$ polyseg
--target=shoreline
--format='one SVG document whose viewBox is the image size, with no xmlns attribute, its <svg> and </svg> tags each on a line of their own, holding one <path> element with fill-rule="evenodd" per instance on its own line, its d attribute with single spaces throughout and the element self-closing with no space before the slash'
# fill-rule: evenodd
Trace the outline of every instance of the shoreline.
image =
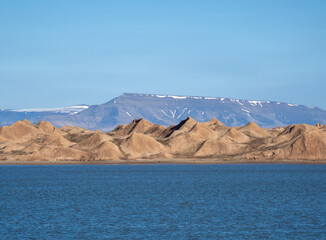
<svg viewBox="0 0 326 240">
<path fill-rule="evenodd" d="M 326 164 L 326 160 L 263 160 L 238 160 L 206 159 L 135 159 L 131 160 L 91 160 L 87 161 L 73 160 L 57 160 L 53 161 L 37 160 L 33 161 L 29 160 L 0 160 L 0 166 L 11 165 L 212 165 L 235 164 L 307 164 L 311 165 L 320 164 Z"/>
</svg>

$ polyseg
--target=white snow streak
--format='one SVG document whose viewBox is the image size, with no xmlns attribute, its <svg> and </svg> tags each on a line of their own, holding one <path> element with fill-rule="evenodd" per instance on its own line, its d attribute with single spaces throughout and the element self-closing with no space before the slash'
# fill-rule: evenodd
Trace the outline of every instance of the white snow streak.
<svg viewBox="0 0 326 240">
<path fill-rule="evenodd" d="M 241 110 L 246 112 L 249 113 L 251 112 L 245 109 L 241 109 Z"/>
<path fill-rule="evenodd" d="M 126 114 L 131 117 L 133 118 L 129 112 L 127 110 Z"/>
<path fill-rule="evenodd" d="M 170 116 L 162 109 L 161 108 L 162 113 L 166 115 L 167 117 L 171 118 L 171 116 Z"/>
<path fill-rule="evenodd" d="M 168 98 L 181 99 L 185 99 L 188 97 L 184 96 L 180 96 L 166 95 L 150 95 L 154 97 L 164 98 Z"/>
<path fill-rule="evenodd" d="M 260 101 L 247 101 L 253 106 L 257 106 L 258 104 L 262 107 L 263 107 L 262 104 L 262 102 Z"/>
<path fill-rule="evenodd" d="M 169 109 L 170 113 L 172 114 L 172 118 L 176 117 L 175 116 L 176 110 L 173 111 Z"/>
<path fill-rule="evenodd" d="M 188 108 L 184 108 L 182 112 L 177 118 L 178 119 L 182 116 L 187 109 Z"/>
<path fill-rule="evenodd" d="M 78 113 L 79 112 L 73 112 L 68 115 L 74 115 Z"/>
<path fill-rule="evenodd" d="M 53 108 L 40 108 L 24 109 L 12 110 L 10 111 L 17 112 L 47 112 L 64 113 L 69 113 L 71 114 L 77 112 L 77 113 L 89 108 L 89 106 L 80 106 L 76 105 L 74 106 L 63 107 Z"/>
</svg>

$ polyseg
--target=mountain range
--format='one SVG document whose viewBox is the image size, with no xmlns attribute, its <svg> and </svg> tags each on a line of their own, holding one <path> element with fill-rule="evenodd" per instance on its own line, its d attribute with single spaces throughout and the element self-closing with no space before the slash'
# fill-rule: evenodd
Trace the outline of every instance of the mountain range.
<svg viewBox="0 0 326 240">
<path fill-rule="evenodd" d="M 175 125 L 165 127 L 161 125 L 151 123 L 144 119 L 134 120 L 126 125 L 119 125 L 112 132 L 104 133 L 98 130 L 94 131 L 77 127 L 68 126 L 57 128 L 49 122 L 42 121 L 34 125 L 27 120 L 18 121 L 10 126 L 3 126 L 0 130 L 0 163 L 9 163 L 16 162 L 21 164 L 42 162 L 55 163 L 64 163 L 68 161 L 85 162 L 103 161 L 115 163 L 119 163 L 140 160 L 144 162 L 158 162 L 166 160 L 182 163 L 190 161 L 196 163 L 207 161 L 211 163 L 224 161 L 247 162 L 272 162 L 279 161 L 294 162 L 299 160 L 307 162 L 318 162 L 326 160 L 326 127 L 319 123 L 315 126 L 304 124 L 298 124 L 270 129 L 261 128 L 256 124 L 252 122 L 240 127 L 227 127 L 216 119 L 205 122 L 198 122 L 188 117 Z"/>
<path fill-rule="evenodd" d="M 215 118 L 219 119 L 224 125 L 231 127 L 241 126 L 251 122 L 253 122 L 264 128 L 279 127 L 294 124 L 307 124 L 314 125 L 317 123 L 326 124 L 326 111 L 317 107 L 310 107 L 287 103 L 271 101 L 256 101 L 214 97 L 179 96 L 167 95 L 125 93 L 120 96 L 100 105 L 79 105 L 62 108 L 48 109 L 30 109 L 12 110 L 4 109 L 0 110 L 0 126 L 10 125 L 19 120 L 26 119 L 34 124 L 42 120 L 51 122 L 55 127 L 70 126 L 80 127 L 92 130 L 110 131 L 120 124 L 126 124 L 133 120 L 143 118 L 155 124 L 159 124 L 163 126 L 168 126 L 176 124 L 181 120 L 190 117 L 197 121 L 202 122 Z"/>
</svg>

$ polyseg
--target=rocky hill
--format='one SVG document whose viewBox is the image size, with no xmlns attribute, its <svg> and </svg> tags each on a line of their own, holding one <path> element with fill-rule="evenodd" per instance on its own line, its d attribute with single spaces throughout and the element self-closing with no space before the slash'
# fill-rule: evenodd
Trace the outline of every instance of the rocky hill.
<svg viewBox="0 0 326 240">
<path fill-rule="evenodd" d="M 151 123 L 144 119 L 134 120 L 126 125 L 120 125 L 110 132 L 93 131 L 77 127 L 64 127 L 58 128 L 46 121 L 42 121 L 34 125 L 26 120 L 17 122 L 10 126 L 0 127 L 0 159 L 2 163 L 13 161 L 29 162 L 38 161 L 52 162 L 69 161 L 83 161 L 90 162 L 98 160 L 105 161 L 126 161 L 136 159 L 142 159 L 146 161 L 152 159 L 192 159 L 196 162 L 202 159 L 212 159 L 230 161 L 251 161 L 304 160 L 311 161 L 326 160 L 326 126 L 319 124 L 315 126 L 303 124 L 297 124 L 269 129 L 262 128 L 252 122 L 240 127 L 228 127 L 216 119 L 204 122 L 198 122 L 189 117 L 177 124 L 167 127 Z"/>
<path fill-rule="evenodd" d="M 269 128 L 279 126 L 284 126 L 294 124 L 309 124 L 314 125 L 319 122 L 326 125 L 326 111 L 319 108 L 278 102 L 262 101 L 253 101 L 223 98 L 205 97 L 181 96 L 146 94 L 136 94 L 126 93 L 103 104 L 90 106 L 81 106 L 78 108 L 69 108 L 64 111 L 60 110 L 54 111 L 17 110 L 13 111 L 6 110 L 0 111 L 0 126 L 12 124 L 18 120 L 26 119 L 33 123 L 36 123 L 42 120 L 50 122 L 57 127 L 68 126 L 66 125 L 81 127 L 93 130 L 109 131 L 121 124 L 127 124 L 134 119 L 143 118 L 153 123 L 168 126 L 178 124 L 179 121 L 189 116 L 200 122 L 204 122 L 216 117 L 225 125 L 231 127 L 241 126 L 253 121 L 261 127 Z"/>
</svg>

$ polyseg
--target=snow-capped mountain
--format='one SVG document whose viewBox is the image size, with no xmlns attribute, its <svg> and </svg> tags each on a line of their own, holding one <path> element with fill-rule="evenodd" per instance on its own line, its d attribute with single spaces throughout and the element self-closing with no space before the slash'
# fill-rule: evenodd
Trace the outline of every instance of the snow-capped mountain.
<svg viewBox="0 0 326 240">
<path fill-rule="evenodd" d="M 326 124 L 326 111 L 316 107 L 308 107 L 300 105 L 279 102 L 265 101 L 256 101 L 209 97 L 183 96 L 144 94 L 125 93 L 120 96 L 100 105 L 87 106 L 85 109 L 79 112 L 75 111 L 65 112 L 38 112 L 39 116 L 35 119 L 35 112 L 17 110 L 9 112 L 12 114 L 24 114 L 22 115 L 16 115 L 16 118 L 12 117 L 10 123 L 3 120 L 3 112 L 0 112 L 0 125 L 10 124 L 17 120 L 27 119 L 34 123 L 40 120 L 46 120 L 51 122 L 57 126 L 72 125 L 92 129 L 99 129 L 103 131 L 108 131 L 113 129 L 120 124 L 126 124 L 137 118 L 144 118 L 153 123 L 164 125 L 166 126 L 176 124 L 181 120 L 189 116 L 198 121 L 207 121 L 213 118 L 217 118 L 223 123 L 228 126 L 241 126 L 253 121 L 262 127 L 272 127 L 303 123 L 315 125 L 317 123 Z"/>
</svg>

